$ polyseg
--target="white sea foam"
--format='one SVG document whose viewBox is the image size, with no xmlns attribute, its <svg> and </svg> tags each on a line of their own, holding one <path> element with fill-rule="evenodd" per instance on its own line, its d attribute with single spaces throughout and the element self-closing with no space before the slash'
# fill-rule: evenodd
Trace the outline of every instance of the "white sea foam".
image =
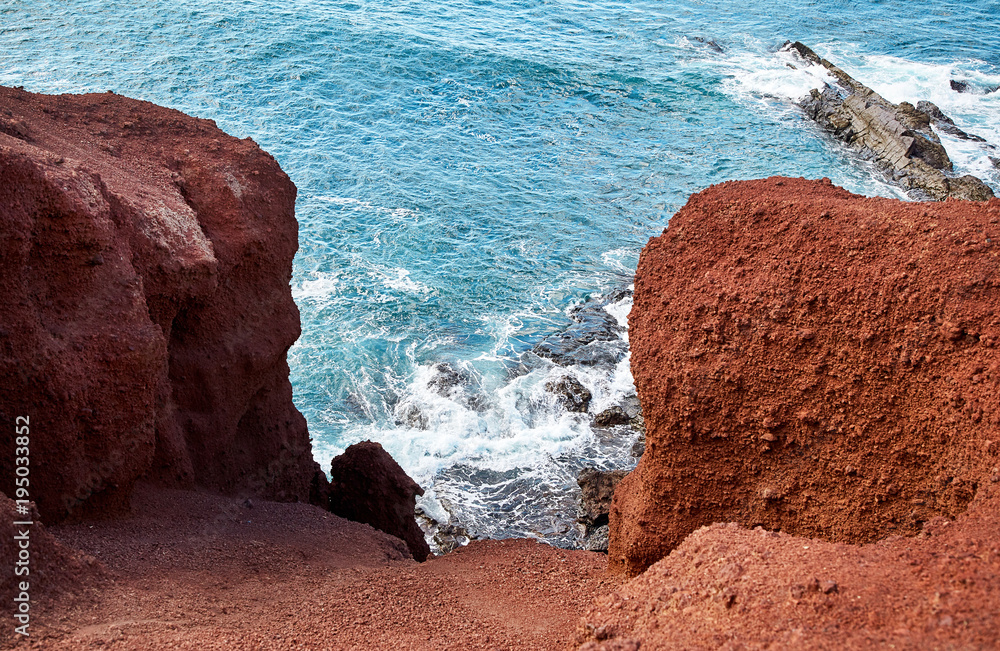
<svg viewBox="0 0 1000 651">
<path fill-rule="evenodd" d="M 412 279 L 408 270 L 401 268 L 389 268 L 377 266 L 373 268 L 369 271 L 369 276 L 374 280 L 378 280 L 387 288 L 399 292 L 418 295 L 427 294 L 432 291 L 430 287 L 423 283 Z"/>
<path fill-rule="evenodd" d="M 631 310 L 633 303 L 631 293 L 617 301 L 604 306 L 603 309 L 613 316 L 622 328 L 628 328 L 628 316 Z M 630 291 L 634 291 L 634 283 L 628 287 Z M 623 336 L 627 340 L 627 329 Z"/>
<path fill-rule="evenodd" d="M 315 272 L 312 278 L 307 279 L 292 287 L 292 296 L 296 302 L 310 301 L 320 305 L 328 305 L 334 301 L 342 285 L 342 281 L 337 272 Z"/>
<path fill-rule="evenodd" d="M 807 97 L 812 89 L 821 89 L 833 79 L 829 72 L 823 66 L 805 63 L 791 52 L 783 51 L 768 53 L 752 50 L 733 50 L 720 63 L 720 70 L 727 76 L 722 85 L 724 91 L 744 99 L 760 100 L 769 98 L 783 100 L 797 101 Z"/>
<path fill-rule="evenodd" d="M 441 522 L 453 516 L 478 535 L 528 535 L 572 537 L 576 474 L 583 458 L 594 464 L 620 467 L 635 462 L 628 453 L 636 434 L 619 433 L 610 441 L 591 427 L 591 416 L 635 394 L 628 355 L 612 368 L 595 366 L 560 366 L 531 354 L 532 368 L 511 377 L 500 362 L 512 360 L 502 352 L 519 326 L 511 315 L 484 321 L 481 331 L 495 337 L 494 353 L 469 361 L 451 361 L 449 374 L 455 374 L 459 381 L 445 383 L 438 363 L 421 363 L 396 389 L 400 399 L 391 407 L 393 424 L 374 418 L 345 430 L 342 446 L 365 439 L 378 440 L 413 478 L 427 491 L 420 503 L 425 512 Z M 589 414 L 568 413 L 546 385 L 569 375 L 592 393 Z M 621 325 L 626 326 L 632 298 L 627 297 L 604 307 Z M 344 448 L 318 445 L 315 455 L 325 465 Z M 370 378 L 354 378 L 353 384 L 363 388 Z M 529 506 L 532 492 L 544 506 Z M 355 408 L 368 413 L 369 406 L 360 401 Z M 415 359 L 414 351 L 407 351 L 406 356 Z"/>
<path fill-rule="evenodd" d="M 636 260 L 636 250 L 630 247 L 622 247 L 602 253 L 602 261 L 612 270 L 630 276 L 634 275 Z M 662 209 L 664 205 L 658 205 L 657 208 Z"/>
</svg>

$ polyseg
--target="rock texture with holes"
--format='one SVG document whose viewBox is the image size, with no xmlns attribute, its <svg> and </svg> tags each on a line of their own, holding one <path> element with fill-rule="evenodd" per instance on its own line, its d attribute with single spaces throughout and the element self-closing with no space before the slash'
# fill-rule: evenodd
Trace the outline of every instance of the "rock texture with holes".
<svg viewBox="0 0 1000 651">
<path fill-rule="evenodd" d="M 989 648 L 1000 636 L 1000 460 L 1000 201 L 913 203 L 855 196 L 824 181 L 774 179 L 719 184 L 692 197 L 661 236 L 651 240 L 641 255 L 630 322 L 633 370 L 647 426 L 647 448 L 639 466 L 617 486 L 612 506 L 609 560 L 612 570 L 638 576 L 617 592 L 596 601 L 578 629 L 581 649 L 662 648 Z"/>
<path fill-rule="evenodd" d="M 760 181 L 723 183 L 692 197 L 661 237 L 652 239 L 641 254 L 630 326 L 633 371 L 647 427 L 646 451 L 637 468 L 618 487 L 611 513 L 610 562 L 613 570 L 635 575 L 669 552 L 696 528 L 716 522 L 733 522 L 841 542 L 866 543 L 894 534 L 913 535 L 934 517 L 953 518 L 964 512 L 999 459 L 1000 439 L 1000 202 L 909 203 L 853 195 L 826 182 L 774 178 Z"/>
</svg>

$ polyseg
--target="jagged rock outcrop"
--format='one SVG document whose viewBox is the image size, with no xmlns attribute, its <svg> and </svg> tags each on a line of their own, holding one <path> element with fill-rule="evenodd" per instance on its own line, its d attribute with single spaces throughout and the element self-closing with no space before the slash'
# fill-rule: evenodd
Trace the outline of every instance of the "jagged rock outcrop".
<svg viewBox="0 0 1000 651">
<path fill-rule="evenodd" d="M 545 386 L 546 390 L 554 395 L 559 403 L 567 412 L 584 413 L 588 411 L 592 396 L 591 392 L 574 377 L 567 375 L 556 380 L 547 382 Z"/>
<path fill-rule="evenodd" d="M 815 90 L 800 103 L 807 115 L 838 138 L 860 151 L 887 172 L 889 178 L 914 194 L 916 198 L 941 200 L 952 198 L 986 202 L 995 195 L 980 179 L 970 175 L 957 176 L 952 173 L 953 165 L 939 138 L 931 127 L 932 118 L 926 111 L 907 102 L 893 104 L 859 82 L 835 65 L 815 54 L 811 49 L 798 41 L 785 46 L 809 63 L 824 66 L 836 80 L 821 91 Z M 934 122 L 947 124 L 950 120 L 935 116 Z"/>
<path fill-rule="evenodd" d="M 640 257 L 630 329 L 632 366 L 647 428 L 646 451 L 638 466 L 619 486 L 611 513 L 610 564 L 614 570 L 635 575 L 666 554 L 699 526 L 728 521 L 840 542 L 864 543 L 893 534 L 912 535 L 934 517 L 955 517 L 966 509 L 1000 458 L 1000 311 L 1000 200 L 909 204 L 887 199 L 858 197 L 824 182 L 773 178 L 762 181 L 720 184 L 692 197 L 661 237 L 651 239 Z"/>
<path fill-rule="evenodd" d="M 416 521 L 415 510 L 416 497 L 424 494 L 423 489 L 413 481 L 382 447 L 378 442 L 364 441 L 349 446 L 344 453 L 332 459 L 329 508 L 335 514 L 350 520 L 369 524 L 376 529 L 395 536 L 403 540 L 416 560 L 421 562 L 427 559 L 430 549 Z"/>
<path fill-rule="evenodd" d="M 1000 198 L 985 202 L 910 203 L 852 195 L 824 181 L 776 179 L 723 183 L 693 196 L 660 237 L 651 239 L 640 257 L 630 329 L 633 371 L 647 427 L 647 449 L 638 466 L 617 486 L 610 515 L 610 569 L 639 577 L 592 607 L 578 639 L 588 649 L 772 646 L 784 648 L 984 648 L 1000 637 L 1000 594 L 993 588 L 1000 580 L 1000 261 Z"/>
<path fill-rule="evenodd" d="M 10 424 L 21 415 L 31 417 L 31 495 L 47 522 L 78 515 L 111 515 L 126 508 L 133 483 L 141 477 L 286 500 L 320 499 L 326 481 L 313 458 L 305 422 L 292 403 L 285 353 L 299 333 L 298 312 L 289 291 L 292 258 L 296 250 L 295 187 L 274 160 L 250 140 L 231 138 L 209 121 L 115 95 L 46 96 L 0 87 L 0 386 L 0 422 Z M 0 489 L 12 495 L 12 455 L 0 456 Z M 11 450 L 12 425 L 0 428 L 0 443 Z"/>
<path fill-rule="evenodd" d="M 532 353 L 563 366 L 581 365 L 586 366 L 601 366 L 614 365 L 624 358 L 628 351 L 627 343 L 622 337 L 623 328 L 614 317 L 605 309 L 608 305 L 618 302 L 631 295 L 631 288 L 621 287 L 605 296 L 585 302 L 572 310 L 569 315 L 572 322 L 567 328 L 544 339 L 532 348 Z"/>
</svg>

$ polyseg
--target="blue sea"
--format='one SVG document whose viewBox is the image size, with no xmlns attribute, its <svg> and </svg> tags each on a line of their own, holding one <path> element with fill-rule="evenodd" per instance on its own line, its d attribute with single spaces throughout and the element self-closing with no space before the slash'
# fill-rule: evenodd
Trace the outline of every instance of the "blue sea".
<svg viewBox="0 0 1000 651">
<path fill-rule="evenodd" d="M 230 135 L 250 137 L 275 156 L 299 188 L 300 246 L 291 287 L 302 316 L 303 335 L 289 353 L 296 404 L 308 421 L 317 459 L 324 467 L 351 442 L 376 439 L 427 491 L 419 503 L 424 513 L 481 537 L 532 536 L 567 547 L 577 543 L 575 474 L 586 465 L 630 468 L 636 431 L 594 429 L 590 415 L 626 400 L 634 391 L 626 354 L 600 364 L 558 364 L 536 353 L 538 343 L 570 326 L 575 309 L 593 305 L 624 326 L 630 304 L 627 289 L 644 242 L 662 231 L 690 194 L 720 181 L 776 175 L 826 177 L 858 194 L 903 197 L 870 167 L 803 118 L 794 101 L 824 83 L 823 71 L 799 65 L 778 49 L 787 40 L 801 40 L 892 101 L 931 99 L 962 128 L 1000 147 L 1000 90 L 1000 37 L 1000 2 L 928 0 L 918 4 L 881 0 L 833 2 L 795 0 L 582 2 L 570 0 L 285 0 L 5 0 L 0 7 L 0 83 L 45 93 L 116 92 L 215 120 Z M 958 170 L 978 175 L 1000 191 L 1000 174 L 982 145 L 944 138 Z M 568 412 L 545 385 L 570 375 L 592 392 L 590 414 Z M 952 91 L 951 80 L 968 82 L 971 94 Z"/>
</svg>

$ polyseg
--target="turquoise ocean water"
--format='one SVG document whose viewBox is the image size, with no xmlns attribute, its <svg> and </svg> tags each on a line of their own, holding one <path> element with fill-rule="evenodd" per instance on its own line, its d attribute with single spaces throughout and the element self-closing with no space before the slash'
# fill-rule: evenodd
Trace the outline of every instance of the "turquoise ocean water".
<svg viewBox="0 0 1000 651">
<path fill-rule="evenodd" d="M 569 374 L 592 391 L 594 412 L 621 401 L 632 390 L 627 357 L 613 365 L 560 367 L 529 352 L 540 340 L 568 326 L 572 307 L 629 284 L 643 243 L 664 228 L 689 195 L 715 182 L 775 175 L 826 177 L 856 193 L 896 196 L 867 166 L 804 120 L 792 101 L 823 83 L 817 70 L 790 68 L 778 48 L 787 40 L 802 40 L 892 101 L 933 100 L 963 128 L 1000 147 L 1000 91 L 986 92 L 1000 84 L 1000 3 L 984 1 L 734 2 L 412 0 L 408 1 L 6 0 L 0 7 L 0 83 L 44 93 L 113 91 L 213 119 L 231 135 L 252 137 L 275 156 L 299 188 L 300 247 L 291 288 L 302 313 L 303 335 L 289 353 L 296 404 L 307 417 L 318 459 L 324 466 L 350 443 L 369 438 L 380 441 L 427 491 L 421 506 L 440 520 L 450 517 L 480 536 L 530 535 L 568 546 L 574 542 L 575 473 L 584 465 L 629 466 L 632 435 L 607 436 L 591 428 L 589 416 L 567 413 L 543 385 Z M 944 141 L 958 166 L 1000 189 L 1000 174 L 979 145 Z M 626 297 L 606 309 L 623 323 L 630 306 Z M 461 379 L 454 388 L 439 382 L 443 362 Z M 969 82 L 977 94 L 951 91 L 951 79 Z"/>
</svg>

